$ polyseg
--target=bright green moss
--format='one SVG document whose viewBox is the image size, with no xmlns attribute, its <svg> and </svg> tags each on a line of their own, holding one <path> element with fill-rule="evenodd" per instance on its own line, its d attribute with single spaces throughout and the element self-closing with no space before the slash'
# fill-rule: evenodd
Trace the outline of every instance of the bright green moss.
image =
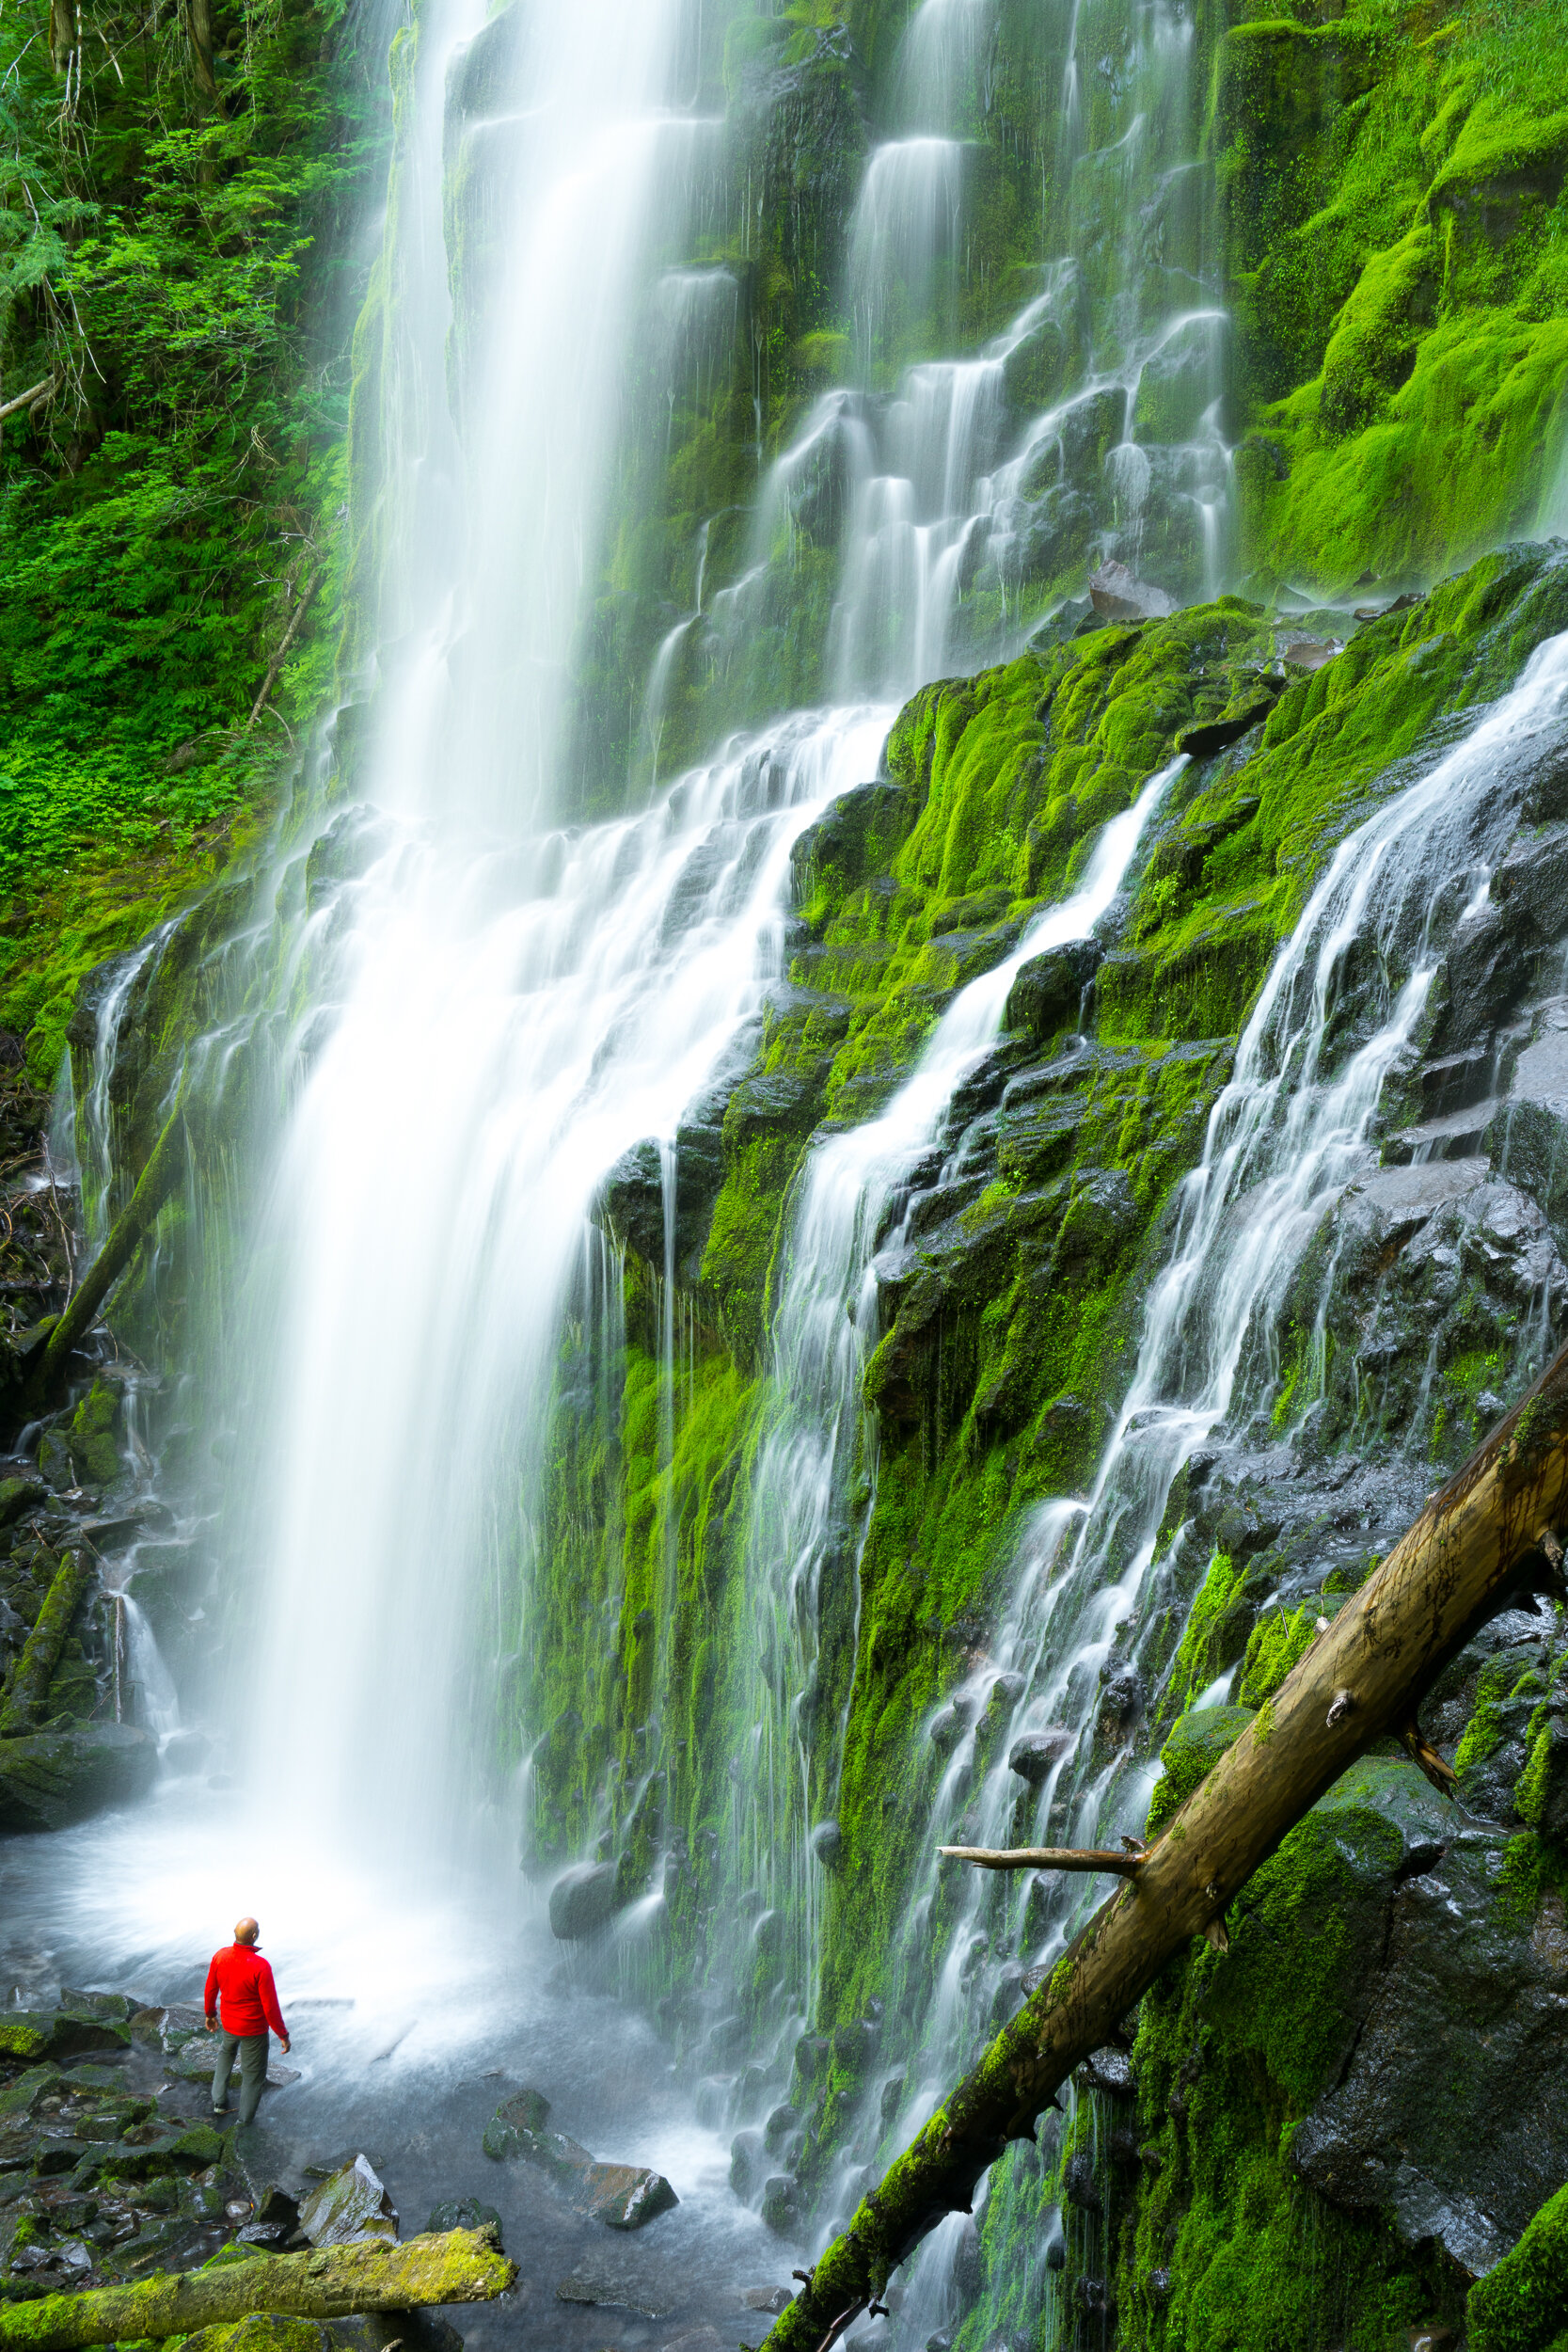
<svg viewBox="0 0 1568 2352">
<path fill-rule="evenodd" d="M 1156 1784 L 1146 1825 L 1146 1835 L 1152 1838 L 1164 1829 L 1218 1761 L 1254 1719 L 1252 1709 L 1230 1706 L 1214 1706 L 1180 1716 L 1161 1751 L 1162 1779 Z"/>
<path fill-rule="evenodd" d="M 1466 2310 L 1470 2352 L 1548 2352 L 1568 2316 L 1568 2186 L 1546 2201 L 1508 2255 L 1470 2290 Z"/>
<path fill-rule="evenodd" d="M 1272 1697 L 1315 1639 L 1316 1611 L 1308 1604 L 1288 1613 L 1275 1607 L 1262 1611 L 1249 1637 L 1238 1696 L 1243 1707 L 1259 1708 Z"/>
</svg>

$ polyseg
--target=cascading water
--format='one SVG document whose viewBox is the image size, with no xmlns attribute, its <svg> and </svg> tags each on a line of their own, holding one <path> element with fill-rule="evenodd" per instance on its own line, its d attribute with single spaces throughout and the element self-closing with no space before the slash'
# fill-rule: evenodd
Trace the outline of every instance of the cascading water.
<svg viewBox="0 0 1568 2352">
<path fill-rule="evenodd" d="M 943 1879 L 937 1844 L 1100 1846 L 1142 1829 L 1156 1772 L 1095 1741 L 1109 1668 L 1138 1674 L 1162 1614 L 1153 1591 L 1157 1541 L 1177 1473 L 1222 1427 L 1244 1435 L 1279 1395 L 1278 1330 L 1297 1270 L 1349 1187 L 1378 1166 L 1372 1130 L 1387 1081 L 1409 1060 L 1443 957 L 1484 907 L 1489 869 L 1516 820 L 1520 772 L 1568 707 L 1568 637 L 1542 645 L 1515 689 L 1466 739 L 1344 838 L 1275 961 L 1241 1041 L 1234 1072 L 1212 1111 L 1201 1162 L 1182 1184 L 1173 1244 L 1148 1302 L 1136 1367 L 1087 1498 L 1042 1505 L 1020 1549 L 1010 1603 L 989 1656 L 948 1701 L 955 1735 L 917 1845 L 931 1856 L 907 1914 L 890 2013 L 918 2022 L 906 2047 L 891 2042 L 884 2055 L 910 2088 L 890 2118 L 874 2113 L 841 2160 L 841 2202 L 853 2203 L 867 2161 L 907 2144 L 1016 1997 L 1025 1966 L 1047 1969 L 1104 1889 L 1048 1877 Z M 931 2237 L 910 2274 L 912 2335 L 950 2316 L 950 2273 L 963 2233 L 956 2220 Z M 1052 2231 L 1033 2227 L 1034 2263 L 1006 2283 L 1008 2317 L 1033 2323 L 1053 2305 Z M 1016 2201 L 1021 2223 L 1038 2196 L 1038 2162 L 1029 2150 L 996 2168 L 988 2194 Z M 1540 1323 L 1521 1334 L 1523 1377 L 1537 1370 L 1545 1333 Z M 1034 1750 L 1022 1779 L 1009 1761 L 1021 1739 Z M 1296 1420 L 1312 1405 L 1311 1383 L 1291 1400 Z"/>
<path fill-rule="evenodd" d="M 586 642 L 626 452 L 658 439 L 686 375 L 705 387 L 739 297 L 731 270 L 687 257 L 723 162 L 715 125 L 684 104 L 702 32 L 679 0 L 497 18 L 447 0 L 419 24 L 386 253 L 378 504 L 379 682 L 359 771 L 370 813 L 278 860 L 275 913 L 236 950 L 226 1015 L 192 1060 L 220 1098 L 231 1069 L 283 1111 L 280 1138 L 261 1128 L 245 1210 L 227 1242 L 247 1261 L 242 1313 L 215 1335 L 204 1440 L 244 1423 L 248 1440 L 217 1529 L 239 1591 L 219 1708 L 245 1848 L 222 1908 L 265 1907 L 323 1983 L 376 1978 L 365 2031 L 320 2061 L 338 2095 L 376 2040 L 415 2068 L 467 2052 L 500 1977 L 461 1965 L 421 1928 L 396 1966 L 372 1956 L 388 1900 L 493 1943 L 528 1906 L 503 1891 L 473 1907 L 476 1871 L 515 1885 L 516 1764 L 542 1726 L 517 1721 L 515 1662 L 527 1648 L 560 1333 L 589 1294 L 588 1212 L 627 1146 L 669 1140 L 778 971 L 790 846 L 830 799 L 871 776 L 897 699 L 957 660 L 1013 651 L 1088 559 L 1117 550 L 1181 588 L 1212 578 L 1225 466 L 1212 414 L 1218 315 L 1203 308 L 1184 40 L 1162 9 L 1134 11 L 1130 72 L 1111 119 L 1090 121 L 1068 72 L 1057 120 L 1060 258 L 1034 267 L 1011 325 L 989 294 L 972 334 L 961 296 L 974 107 L 986 103 L 987 0 L 927 0 L 910 25 L 893 134 L 874 147 L 849 237 L 850 381 L 819 401 L 764 484 L 742 560 L 708 574 L 714 515 L 699 525 L 691 615 L 663 634 L 633 761 L 665 778 L 665 718 L 684 691 L 715 750 L 634 813 L 577 830 L 580 810 L 620 803 L 619 779 L 590 778 Z M 1017 964 L 1097 919 L 1168 776 L 1109 826 L 1083 886 L 947 1011 L 911 1082 L 880 1119 L 816 1152 L 805 1183 L 773 1358 L 790 1399 L 758 1462 L 748 1572 L 759 1616 L 753 1721 L 768 1777 L 741 1783 L 724 1883 L 772 1882 L 801 1936 L 796 1984 L 809 1986 L 816 1929 L 803 1849 L 816 1795 L 789 1712 L 811 1664 L 815 1588 L 834 1552 L 852 1576 L 855 1518 L 844 1491 L 863 1429 L 857 1386 L 881 1230 L 915 1158 L 942 1133 L 954 1089 L 995 1033 Z M 68 1931 L 168 1968 L 213 1895 L 209 1872 L 165 1875 L 158 1908 L 79 1909 Z M 1164 222 L 1164 258 L 1147 267 L 1126 231 L 1139 188 Z M 768 722 L 790 675 L 833 706 Z M 834 586 L 814 619 L 801 582 L 825 548 Z M 169 1868 L 175 1783 L 144 1882 Z M 111 1064 L 124 992 L 105 1010 L 100 1067 Z M 672 1390 L 674 1309 L 665 1298 L 660 1348 Z M 651 421 L 636 400 L 643 362 L 659 388 Z M 789 633 L 807 643 L 786 673 L 768 666 Z M 104 1874 L 105 1847 L 87 1834 L 85 1867 Z"/>
<path fill-rule="evenodd" d="M 855 1584 L 859 1545 L 873 1495 L 875 1434 L 864 1419 L 862 1392 L 865 1365 L 879 1333 L 880 1279 L 910 1246 L 900 1216 L 912 1172 L 942 1138 L 954 1095 L 997 1037 L 1014 978 L 1029 959 L 1088 935 L 1118 892 L 1145 829 L 1184 757 L 1147 784 L 1133 807 L 1107 824 L 1077 890 L 1027 926 L 1011 955 L 961 991 L 932 1032 L 912 1074 L 880 1115 L 816 1147 L 806 1170 L 773 1330 L 774 1380 L 780 1413 L 761 1450 L 754 1481 L 748 1577 L 755 1617 L 752 1682 L 744 1709 L 749 1755 L 736 1782 L 747 1793 L 739 1852 L 772 1906 L 797 1923 L 801 1941 L 795 1978 L 809 2011 L 814 1987 L 801 1974 L 814 1956 L 818 1876 L 808 1858 L 811 1801 L 831 1817 L 836 1758 L 832 1740 L 806 1740 L 800 1699 L 812 1690 L 824 1575 Z M 867 1472 L 866 1493 L 857 1511 L 848 1493 L 857 1464 Z"/>
</svg>

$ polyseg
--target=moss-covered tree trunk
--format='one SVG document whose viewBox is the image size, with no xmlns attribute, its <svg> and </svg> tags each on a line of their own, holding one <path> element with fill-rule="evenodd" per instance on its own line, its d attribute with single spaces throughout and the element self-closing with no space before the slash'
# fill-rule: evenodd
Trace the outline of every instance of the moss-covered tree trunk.
<svg viewBox="0 0 1568 2352">
<path fill-rule="evenodd" d="M 63 1557 L 20 1657 L 0 1712 L 0 1737 L 22 1734 L 35 1727 L 42 1719 L 49 1688 L 81 1599 L 92 1575 L 92 1561 L 88 1552 L 71 1550 Z"/>
<path fill-rule="evenodd" d="M 768 2339 L 768 2352 L 822 2352 L 884 2289 L 893 2271 L 948 2213 L 969 2211 L 976 2184 L 1012 2140 L 1032 2139 L 1038 2116 L 1078 2062 L 1106 2040 L 1165 1965 L 1199 1932 L 1223 1937 L 1223 1911 L 1253 1872 L 1332 1783 L 1377 1739 L 1413 1738 L 1418 1703 L 1448 1662 L 1522 1581 L 1560 1588 L 1561 1552 L 1552 1528 L 1568 1505 L 1568 1347 L 1525 1400 L 1428 1506 L 1352 1603 L 1343 1609 L 1058 1963 L 1051 1976 L 860 2206 L 847 2232 L 830 2247 Z"/>
<path fill-rule="evenodd" d="M 74 2352 L 74 2347 L 185 2334 L 262 2311 L 326 2320 L 354 2313 L 494 2299 L 515 2282 L 516 2271 L 487 2231 L 458 2231 L 418 2237 L 399 2246 L 379 2238 L 293 2256 L 265 2256 L 213 2270 L 158 2276 L 135 2284 L 45 2297 L 0 2310 L 0 2352 Z"/>
</svg>

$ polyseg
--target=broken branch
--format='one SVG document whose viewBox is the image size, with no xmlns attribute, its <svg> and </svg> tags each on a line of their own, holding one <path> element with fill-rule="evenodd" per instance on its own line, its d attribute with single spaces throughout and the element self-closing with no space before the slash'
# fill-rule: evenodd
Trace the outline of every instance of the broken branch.
<svg viewBox="0 0 1568 2352">
<path fill-rule="evenodd" d="M 938 1847 L 939 1855 L 995 1870 L 1049 1869 L 1080 1873 L 1110 1873 L 1129 1879 L 1136 1878 L 1143 1866 L 1143 1854 L 1121 1850 L 1079 1850 L 1035 1848 L 998 1850 L 951 1846 Z"/>
</svg>

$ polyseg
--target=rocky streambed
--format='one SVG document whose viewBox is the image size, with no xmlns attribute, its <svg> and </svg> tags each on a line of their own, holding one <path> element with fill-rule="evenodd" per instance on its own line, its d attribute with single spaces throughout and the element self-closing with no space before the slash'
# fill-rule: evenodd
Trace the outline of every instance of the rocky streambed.
<svg viewBox="0 0 1568 2352">
<path fill-rule="evenodd" d="M 418 2057 L 365 2054 L 384 2030 L 378 2017 L 356 2023 L 352 2001 L 302 2001 L 291 2020 L 299 2064 L 273 2066 L 260 2116 L 250 2127 L 211 2114 L 212 2049 L 196 2005 L 150 1999 L 137 1991 L 61 1991 L 57 2002 L 0 2011 L 0 2306 L 375 2237 L 473 2228 L 493 2230 L 520 2274 L 497 2302 L 326 2323 L 262 2314 L 202 2332 L 205 2352 L 230 2339 L 324 2352 L 328 2342 L 380 2352 L 399 2336 L 418 2352 L 457 2352 L 460 2344 L 626 2347 L 626 2352 L 721 2352 L 759 2340 L 787 2296 L 792 2255 L 730 2193 L 727 2146 L 692 2126 L 661 2045 L 610 2003 L 560 1986 L 542 1994 L 535 1978 L 531 2017 L 515 2017 L 494 2037 L 501 2054 L 542 2064 L 563 2090 L 559 2102 L 517 2077 L 518 2066 Z M 602 2159 L 560 2122 L 572 2122 L 598 2146 L 666 2147 L 673 2179 L 654 2163 Z"/>
</svg>

